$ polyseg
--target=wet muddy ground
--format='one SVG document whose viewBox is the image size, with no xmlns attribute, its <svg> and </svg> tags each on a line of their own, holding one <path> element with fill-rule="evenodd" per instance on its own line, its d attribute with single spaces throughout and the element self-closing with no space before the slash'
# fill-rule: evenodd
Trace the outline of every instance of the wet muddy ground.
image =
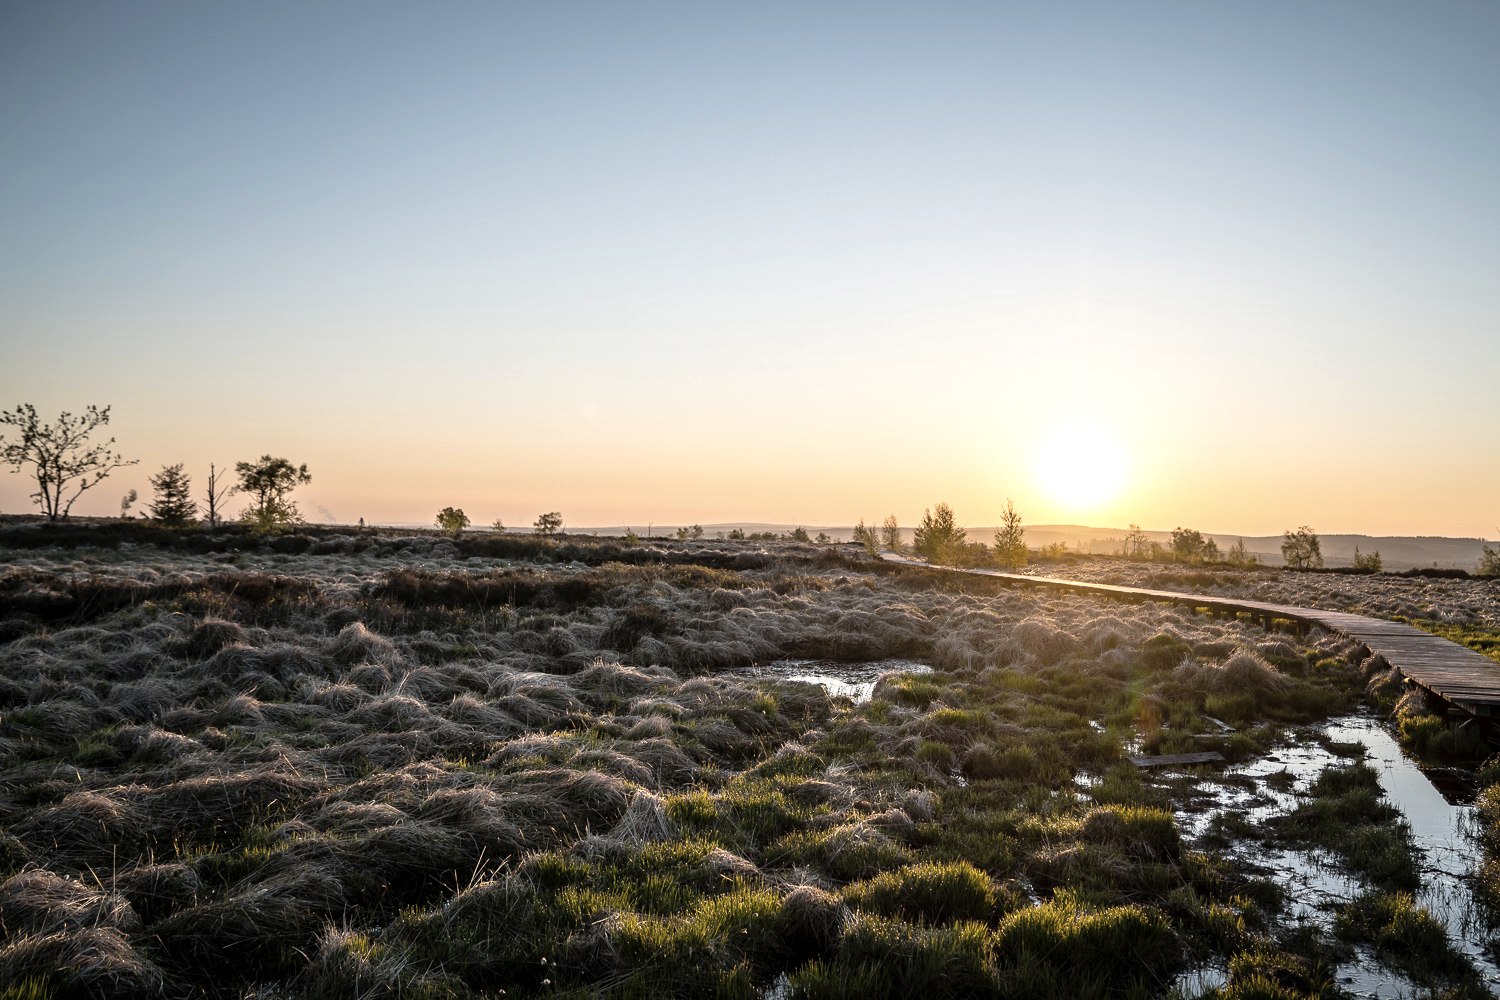
<svg viewBox="0 0 1500 1000">
<path fill-rule="evenodd" d="M 1178 784 L 1183 796 L 1177 813 L 1184 837 L 1195 842 L 1225 839 L 1227 831 L 1247 826 L 1261 831 L 1292 812 L 1308 797 L 1311 784 L 1327 768 L 1362 759 L 1378 772 L 1383 793 L 1410 825 L 1412 842 L 1420 856 L 1421 886 L 1414 898 L 1446 926 L 1451 945 L 1471 962 L 1483 982 L 1500 992 L 1500 943 L 1485 925 L 1472 886 L 1480 856 L 1474 807 L 1460 794 L 1446 799 L 1419 766 L 1403 752 L 1388 728 L 1376 717 L 1355 714 L 1297 733 L 1264 757 Z M 1229 837 L 1228 845 L 1219 849 L 1239 863 L 1271 879 L 1286 892 L 1288 919 L 1330 933 L 1337 913 L 1371 888 L 1365 880 L 1327 851 L 1268 840 Z M 1356 946 L 1351 956 L 1337 967 L 1336 980 L 1350 995 L 1398 999 L 1426 993 L 1363 946 Z M 1204 966 L 1190 970 L 1177 984 L 1183 997 L 1199 997 L 1224 983 L 1227 970 Z"/>
</svg>

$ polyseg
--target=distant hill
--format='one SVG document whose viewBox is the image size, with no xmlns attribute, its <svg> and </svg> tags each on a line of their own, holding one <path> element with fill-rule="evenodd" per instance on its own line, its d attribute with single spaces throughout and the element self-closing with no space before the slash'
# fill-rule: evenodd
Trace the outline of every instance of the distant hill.
<svg viewBox="0 0 1500 1000">
<path fill-rule="evenodd" d="M 1386 570 L 1398 570 L 1429 567 L 1475 569 L 1485 539 L 1429 536 L 1373 536 L 1358 534 L 1320 534 L 1321 549 L 1327 567 L 1352 566 L 1355 546 L 1363 553 L 1379 552 Z M 1076 525 L 1031 525 L 1026 527 L 1026 540 L 1033 548 L 1062 543 L 1077 551 L 1100 554 L 1116 553 L 1121 550 L 1127 529 Z M 1250 536 L 1205 532 L 1225 551 L 1242 537 L 1249 552 L 1269 565 L 1281 565 L 1281 536 Z M 716 538 L 738 528 L 748 534 L 761 532 L 788 533 L 798 525 L 761 522 L 733 522 L 702 525 L 706 538 Z M 822 532 L 835 541 L 851 541 L 853 526 L 804 524 L 803 528 L 813 537 Z M 571 532 L 624 535 L 627 526 L 569 527 Z M 971 540 L 990 542 L 994 536 L 995 526 L 965 526 Z M 650 530 L 655 537 L 674 538 L 679 525 L 653 525 Z M 1170 542 L 1171 531 L 1145 531 L 1148 538 L 1166 545 Z M 913 529 L 902 527 L 903 539 L 910 544 Z M 636 524 L 633 529 L 644 538 L 648 529 Z"/>
</svg>

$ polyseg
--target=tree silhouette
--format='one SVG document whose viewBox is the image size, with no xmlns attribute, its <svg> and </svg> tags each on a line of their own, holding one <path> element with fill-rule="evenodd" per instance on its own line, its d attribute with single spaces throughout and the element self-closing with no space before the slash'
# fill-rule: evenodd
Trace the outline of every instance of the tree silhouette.
<svg viewBox="0 0 1500 1000">
<path fill-rule="evenodd" d="M 32 466 L 31 474 L 39 488 L 30 498 L 40 506 L 49 521 L 66 519 L 79 496 L 100 483 L 115 469 L 137 464 L 139 460 L 126 460 L 113 450 L 114 438 L 102 443 L 89 444 L 88 439 L 93 430 L 109 423 L 110 407 L 89 406 L 83 414 L 77 416 L 65 411 L 51 424 L 41 423 L 34 405 L 22 404 L 14 410 L 0 413 L 0 424 L 18 429 L 19 440 L 5 440 L 0 450 L 0 459 L 13 466 L 13 473 L 19 473 L 28 465 Z"/>
<path fill-rule="evenodd" d="M 287 525 L 301 520 L 300 510 L 290 496 L 293 489 L 312 481 L 306 465 L 294 466 L 286 459 L 265 455 L 257 463 L 238 462 L 235 469 L 239 477 L 238 489 L 252 498 L 251 502 L 242 513 L 242 517 L 257 531 L 269 533 L 278 531 Z"/>
<path fill-rule="evenodd" d="M 164 466 L 159 473 L 148 478 L 154 492 L 154 501 L 149 509 L 152 518 L 168 527 L 184 527 L 195 522 L 196 506 L 191 498 L 191 485 L 182 463 Z"/>
</svg>

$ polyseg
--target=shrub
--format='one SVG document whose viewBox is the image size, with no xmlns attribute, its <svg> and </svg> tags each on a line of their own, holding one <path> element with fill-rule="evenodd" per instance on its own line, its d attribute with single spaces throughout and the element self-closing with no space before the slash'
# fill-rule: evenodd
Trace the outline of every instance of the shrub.
<svg viewBox="0 0 1500 1000">
<path fill-rule="evenodd" d="M 439 511 L 435 518 L 435 526 L 442 531 L 457 538 L 465 527 L 469 526 L 471 522 L 469 518 L 462 509 L 449 506 Z"/>
<path fill-rule="evenodd" d="M 1218 555 L 1217 543 L 1212 538 L 1207 538 L 1198 530 L 1178 527 L 1172 531 L 1170 539 L 1170 549 L 1174 560 L 1182 562 L 1199 563 L 1216 559 Z"/>
</svg>

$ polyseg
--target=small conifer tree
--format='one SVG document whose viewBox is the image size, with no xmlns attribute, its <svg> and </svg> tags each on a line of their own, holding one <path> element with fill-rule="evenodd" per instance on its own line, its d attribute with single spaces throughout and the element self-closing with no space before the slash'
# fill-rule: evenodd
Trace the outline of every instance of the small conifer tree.
<svg viewBox="0 0 1500 1000">
<path fill-rule="evenodd" d="M 196 519 L 196 506 L 191 496 L 191 483 L 182 463 L 165 466 L 148 480 L 153 490 L 154 498 L 149 510 L 152 518 L 166 527 L 185 527 L 194 523 Z"/>
<path fill-rule="evenodd" d="M 924 510 L 924 516 L 915 530 L 913 548 L 916 553 L 935 563 L 949 563 L 954 561 L 965 540 L 966 531 L 957 525 L 953 511 L 949 505 L 939 502 L 932 510 Z"/>
<path fill-rule="evenodd" d="M 1003 567 L 1014 570 L 1025 566 L 1029 555 L 1024 538 L 1025 531 L 1020 513 L 1015 509 L 1012 501 L 1008 497 L 1006 509 L 1002 514 L 1002 523 L 995 533 L 994 546 L 996 561 Z"/>
</svg>

